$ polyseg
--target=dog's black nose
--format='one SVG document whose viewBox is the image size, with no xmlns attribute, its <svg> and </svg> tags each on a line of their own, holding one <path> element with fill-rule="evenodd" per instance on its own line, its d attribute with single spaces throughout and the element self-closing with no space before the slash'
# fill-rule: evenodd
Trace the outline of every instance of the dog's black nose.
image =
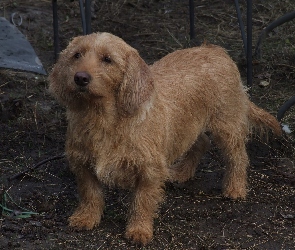
<svg viewBox="0 0 295 250">
<path fill-rule="evenodd" d="M 87 72 L 77 72 L 74 77 L 74 80 L 77 85 L 84 87 L 88 85 L 90 83 L 91 77 Z"/>
</svg>

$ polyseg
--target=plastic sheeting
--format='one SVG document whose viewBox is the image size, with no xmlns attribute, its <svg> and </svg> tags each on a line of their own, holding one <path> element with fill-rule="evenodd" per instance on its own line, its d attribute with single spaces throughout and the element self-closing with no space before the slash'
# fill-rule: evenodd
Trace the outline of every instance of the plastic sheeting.
<svg viewBox="0 0 295 250">
<path fill-rule="evenodd" d="M 13 25 L 3 17 L 0 17 L 0 68 L 6 68 L 15 69 L 33 72 L 46 75 L 47 74 L 42 64 L 31 45 L 26 39 L 24 35 Z"/>
</svg>

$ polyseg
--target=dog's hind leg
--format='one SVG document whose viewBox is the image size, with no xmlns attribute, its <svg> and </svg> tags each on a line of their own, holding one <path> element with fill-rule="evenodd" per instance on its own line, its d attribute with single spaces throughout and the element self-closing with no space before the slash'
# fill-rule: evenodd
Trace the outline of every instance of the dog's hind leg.
<svg viewBox="0 0 295 250">
<path fill-rule="evenodd" d="M 195 171 L 202 157 L 209 148 L 210 146 L 210 140 L 206 134 L 202 133 L 198 138 L 197 140 L 190 149 L 184 156 L 177 160 L 177 162 L 172 165 L 169 169 L 170 173 L 170 181 L 184 182 L 194 177 Z"/>
<path fill-rule="evenodd" d="M 235 199 L 240 198 L 245 198 L 247 191 L 247 168 L 249 163 L 248 156 L 246 150 L 246 129 L 243 131 L 242 126 L 238 127 L 233 126 L 231 130 L 222 130 L 219 126 L 218 134 L 213 134 L 215 140 L 218 146 L 222 151 L 224 155 L 226 166 L 225 172 L 223 180 L 223 196 Z"/>
<path fill-rule="evenodd" d="M 104 207 L 104 199 L 103 194 L 102 187 L 96 177 L 91 171 L 88 167 L 84 166 L 79 168 L 79 170 L 73 171 L 76 176 L 78 186 L 79 200 L 80 198 L 78 207 L 73 214 L 69 219 L 69 225 L 81 229 L 86 229 L 91 230 L 96 224 L 97 226 L 100 222 Z"/>
</svg>

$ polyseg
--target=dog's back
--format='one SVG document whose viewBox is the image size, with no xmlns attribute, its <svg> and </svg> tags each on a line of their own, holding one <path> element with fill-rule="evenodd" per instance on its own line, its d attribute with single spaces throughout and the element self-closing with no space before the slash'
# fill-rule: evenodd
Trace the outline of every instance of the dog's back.
<svg viewBox="0 0 295 250">
<path fill-rule="evenodd" d="M 187 116 L 196 117 L 198 123 L 206 126 L 210 129 L 215 122 L 226 122 L 230 124 L 232 119 L 244 119 L 245 124 L 249 123 L 248 126 L 263 126 L 271 128 L 275 134 L 280 134 L 280 126 L 276 119 L 258 107 L 249 100 L 246 90 L 242 83 L 238 69 L 236 65 L 223 48 L 213 45 L 203 45 L 203 46 L 176 51 L 169 54 L 151 66 L 155 82 L 155 88 L 161 100 L 167 100 L 167 108 L 176 109 L 171 113 L 179 112 L 178 121 L 182 113 Z M 264 117 L 256 118 L 263 113 Z M 183 125 L 188 123 L 186 118 Z"/>
<path fill-rule="evenodd" d="M 151 66 L 151 70 L 154 78 L 156 92 L 160 103 L 166 111 L 167 126 L 170 127 L 171 139 L 173 133 L 182 133 L 180 137 L 183 144 L 187 140 L 188 144 L 192 144 L 196 138 L 192 138 L 193 134 L 197 135 L 204 130 L 218 130 L 221 124 L 230 124 L 238 126 L 243 125 L 243 129 L 247 134 L 248 124 L 248 98 L 240 79 L 240 75 L 236 65 L 224 50 L 217 46 L 207 45 L 173 52 Z"/>
</svg>

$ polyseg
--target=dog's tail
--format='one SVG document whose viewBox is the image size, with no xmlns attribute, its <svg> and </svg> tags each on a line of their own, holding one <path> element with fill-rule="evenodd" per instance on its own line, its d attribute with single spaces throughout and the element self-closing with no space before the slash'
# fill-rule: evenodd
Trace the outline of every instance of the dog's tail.
<svg viewBox="0 0 295 250">
<path fill-rule="evenodd" d="M 267 131 L 266 130 L 270 129 L 273 133 L 274 135 L 281 136 L 282 134 L 282 130 L 280 124 L 276 118 L 264 110 L 258 107 L 253 103 L 249 100 L 249 114 L 248 116 L 250 121 L 251 127 L 253 127 L 263 133 Z"/>
</svg>

